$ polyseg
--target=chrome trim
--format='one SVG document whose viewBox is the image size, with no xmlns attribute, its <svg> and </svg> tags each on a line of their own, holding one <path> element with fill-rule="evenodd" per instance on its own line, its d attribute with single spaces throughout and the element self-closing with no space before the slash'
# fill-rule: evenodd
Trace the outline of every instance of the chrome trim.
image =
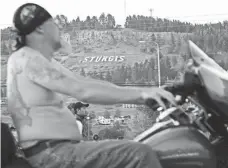
<svg viewBox="0 0 228 168">
<path fill-rule="evenodd" d="M 177 110 L 177 108 L 175 107 L 171 107 L 171 108 L 164 110 L 166 111 L 161 112 L 159 116 L 157 117 L 156 122 L 159 122 L 163 120 L 171 114 Z"/>
<path fill-rule="evenodd" d="M 173 123 L 173 120 L 169 120 L 167 121 L 156 123 L 150 128 L 142 133 L 136 137 L 133 141 L 139 142 L 141 140 L 145 137 L 151 134 L 161 128 L 169 124 Z"/>
</svg>

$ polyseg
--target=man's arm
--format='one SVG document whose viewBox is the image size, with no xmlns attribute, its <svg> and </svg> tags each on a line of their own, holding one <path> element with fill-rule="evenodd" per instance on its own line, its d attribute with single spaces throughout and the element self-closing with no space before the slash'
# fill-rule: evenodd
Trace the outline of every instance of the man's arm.
<svg viewBox="0 0 228 168">
<path fill-rule="evenodd" d="M 74 74 L 67 70 L 62 70 L 65 68 L 60 69 L 43 57 L 38 55 L 39 56 L 31 56 L 27 63 L 25 67 L 25 72 L 28 78 L 34 82 L 44 87 L 53 91 L 72 96 L 81 101 L 90 103 L 95 104 L 110 104 L 125 103 L 140 104 L 144 104 L 144 95 L 141 89 L 131 87 L 120 87 L 108 82 L 86 78 L 79 75 Z"/>
</svg>

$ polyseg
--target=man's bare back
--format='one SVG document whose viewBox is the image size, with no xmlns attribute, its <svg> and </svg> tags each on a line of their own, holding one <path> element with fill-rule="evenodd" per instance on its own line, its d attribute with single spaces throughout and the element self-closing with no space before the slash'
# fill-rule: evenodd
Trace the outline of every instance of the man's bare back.
<svg viewBox="0 0 228 168">
<path fill-rule="evenodd" d="M 40 60 L 46 59 L 38 52 L 28 47 L 24 47 L 17 51 L 9 58 L 8 65 L 7 93 L 8 95 L 8 108 L 11 112 L 13 120 L 18 131 L 19 137 L 22 147 L 27 147 L 32 144 L 39 140 L 52 139 L 65 139 L 80 140 L 81 138 L 73 115 L 67 108 L 63 106 L 63 101 L 61 95 L 42 86 L 36 83 L 31 80 L 33 73 L 37 73 L 36 77 L 40 74 L 44 73 L 45 69 L 39 69 L 39 72 L 32 72 L 36 70 L 35 67 L 32 69 L 27 65 L 32 63 L 33 65 L 41 62 Z M 57 69 L 61 68 L 60 65 L 53 60 L 51 60 L 52 65 Z M 61 78 L 61 74 L 56 74 L 52 73 L 52 78 Z M 39 61 L 35 62 L 37 58 Z M 43 67 L 40 64 L 39 67 Z"/>
</svg>

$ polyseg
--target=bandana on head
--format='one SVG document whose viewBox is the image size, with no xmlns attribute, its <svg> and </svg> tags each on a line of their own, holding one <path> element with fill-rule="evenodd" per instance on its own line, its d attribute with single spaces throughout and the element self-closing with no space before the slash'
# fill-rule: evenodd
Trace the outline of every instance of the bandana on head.
<svg viewBox="0 0 228 168">
<path fill-rule="evenodd" d="M 29 34 L 34 31 L 37 27 L 43 24 L 44 22 L 52 17 L 49 12 L 48 12 L 42 7 L 36 4 L 32 3 L 26 3 L 18 8 L 15 13 L 14 16 L 13 20 L 14 28 L 13 30 L 17 32 L 18 35 L 25 35 Z"/>
</svg>

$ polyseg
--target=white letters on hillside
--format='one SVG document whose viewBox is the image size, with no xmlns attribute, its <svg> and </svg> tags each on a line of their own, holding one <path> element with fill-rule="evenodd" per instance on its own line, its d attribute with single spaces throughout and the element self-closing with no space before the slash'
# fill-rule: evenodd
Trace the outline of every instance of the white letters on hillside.
<svg viewBox="0 0 228 168">
<path fill-rule="evenodd" d="M 134 104 L 123 104 L 122 107 L 125 108 L 137 108 L 138 106 Z"/>
<path fill-rule="evenodd" d="M 83 61 L 82 61 L 83 63 L 90 62 L 113 62 L 113 61 L 117 62 L 121 62 L 125 60 L 125 56 L 92 56 L 88 57 L 85 57 Z"/>
</svg>

